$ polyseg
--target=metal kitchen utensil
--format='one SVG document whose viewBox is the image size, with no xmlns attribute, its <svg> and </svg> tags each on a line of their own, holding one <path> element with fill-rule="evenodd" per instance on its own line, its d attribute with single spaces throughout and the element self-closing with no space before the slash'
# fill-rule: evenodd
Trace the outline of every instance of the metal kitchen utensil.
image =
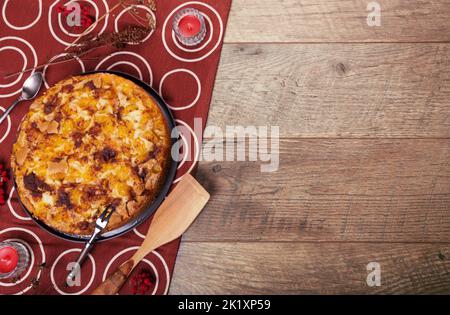
<svg viewBox="0 0 450 315">
<path fill-rule="evenodd" d="M 9 114 L 15 107 L 19 102 L 26 100 L 30 100 L 36 97 L 39 91 L 43 81 L 42 73 L 36 72 L 30 76 L 23 84 L 21 96 L 1 115 L 0 120 L 0 125 L 4 121 Z"/>
<path fill-rule="evenodd" d="M 95 223 L 95 229 L 92 235 L 85 245 L 81 252 L 79 257 L 74 266 L 69 274 L 66 279 L 66 284 L 69 285 L 73 280 L 78 273 L 80 269 L 82 264 L 88 255 L 94 243 L 97 238 L 106 227 L 108 224 L 110 218 L 115 211 L 115 207 L 109 205 L 98 218 Z"/>
</svg>

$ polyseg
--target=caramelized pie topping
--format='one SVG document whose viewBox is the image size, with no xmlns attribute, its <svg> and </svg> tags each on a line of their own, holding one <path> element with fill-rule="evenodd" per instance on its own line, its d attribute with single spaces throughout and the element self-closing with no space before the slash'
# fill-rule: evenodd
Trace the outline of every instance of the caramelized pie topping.
<svg viewBox="0 0 450 315">
<path fill-rule="evenodd" d="M 132 82 L 121 77 L 110 74 L 93 74 L 75 77 L 57 83 L 31 105 L 30 110 L 22 122 L 17 140 L 14 145 L 11 161 L 20 198 L 29 211 L 36 217 L 48 225 L 62 232 L 83 235 L 90 234 L 93 230 L 95 220 L 107 205 L 117 208 L 107 228 L 112 229 L 122 225 L 143 210 L 158 194 L 170 161 L 170 135 L 163 115 L 154 100 L 141 88 Z"/>
</svg>

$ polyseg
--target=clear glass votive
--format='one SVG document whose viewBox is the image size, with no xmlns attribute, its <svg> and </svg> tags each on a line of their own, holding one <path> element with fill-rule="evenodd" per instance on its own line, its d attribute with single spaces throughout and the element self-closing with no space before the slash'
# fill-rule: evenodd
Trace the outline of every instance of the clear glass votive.
<svg viewBox="0 0 450 315">
<path fill-rule="evenodd" d="M 15 278 L 19 276 L 23 273 L 28 266 L 30 258 L 30 254 L 26 246 L 19 242 L 15 241 L 5 241 L 0 243 L 0 279 Z"/>
<path fill-rule="evenodd" d="M 207 31 L 206 28 L 205 20 L 201 12 L 193 8 L 184 8 L 177 12 L 174 16 L 172 26 L 175 33 L 176 37 L 183 45 L 188 46 L 195 46 L 201 43 L 205 39 Z"/>
</svg>

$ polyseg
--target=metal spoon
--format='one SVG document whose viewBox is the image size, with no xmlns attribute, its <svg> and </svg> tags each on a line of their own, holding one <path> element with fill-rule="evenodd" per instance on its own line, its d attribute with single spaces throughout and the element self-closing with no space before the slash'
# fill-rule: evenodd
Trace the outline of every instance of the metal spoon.
<svg viewBox="0 0 450 315">
<path fill-rule="evenodd" d="M 43 81 L 43 77 L 41 72 L 36 72 L 28 78 L 24 83 L 22 90 L 21 96 L 1 115 L 0 120 L 0 124 L 4 121 L 9 114 L 19 102 L 26 100 L 30 100 L 34 98 L 35 98 L 39 91 Z"/>
</svg>

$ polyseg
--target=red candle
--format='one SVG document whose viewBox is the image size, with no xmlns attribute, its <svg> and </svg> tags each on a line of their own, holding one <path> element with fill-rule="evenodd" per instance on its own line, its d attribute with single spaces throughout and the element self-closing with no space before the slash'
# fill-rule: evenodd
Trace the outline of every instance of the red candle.
<svg viewBox="0 0 450 315">
<path fill-rule="evenodd" d="M 200 33 L 201 27 L 201 22 L 199 18 L 197 16 L 193 15 L 186 15 L 179 21 L 178 26 L 180 33 L 185 37 L 192 37 Z"/>
<path fill-rule="evenodd" d="M 200 44 L 204 39 L 206 35 L 206 28 L 205 19 L 201 12 L 193 8 L 186 8 L 177 12 L 175 15 L 172 23 L 174 32 L 176 36 L 177 40 L 186 46 L 194 46 Z"/>
<path fill-rule="evenodd" d="M 19 259 L 19 255 L 17 251 L 14 247 L 10 246 L 6 246 L 2 248 L 0 248 L 0 273 L 9 273 L 13 271 L 17 266 Z"/>
</svg>

